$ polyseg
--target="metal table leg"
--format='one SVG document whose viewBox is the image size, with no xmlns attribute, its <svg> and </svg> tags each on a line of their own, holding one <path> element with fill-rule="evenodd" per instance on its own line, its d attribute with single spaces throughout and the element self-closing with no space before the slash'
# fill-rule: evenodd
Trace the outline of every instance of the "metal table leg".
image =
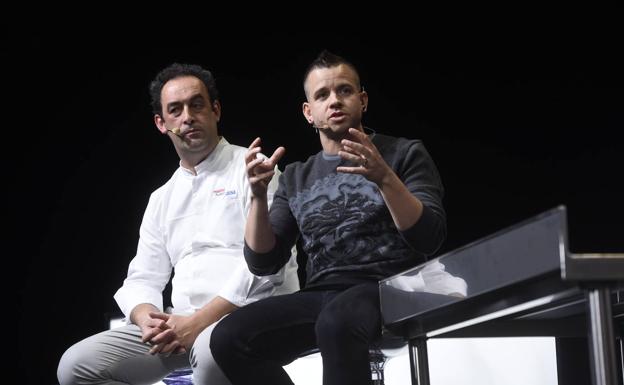
<svg viewBox="0 0 624 385">
<path fill-rule="evenodd" d="M 591 360 L 592 380 L 594 385 L 617 385 L 616 361 L 614 346 L 615 340 L 613 328 L 613 321 L 611 307 L 610 288 L 606 285 L 597 285 L 589 288 L 587 294 L 588 299 L 590 356 Z"/>
<path fill-rule="evenodd" d="M 410 365 L 412 380 L 412 385 L 430 385 L 429 377 L 428 360 L 426 340 L 425 338 L 418 338 L 409 341 L 409 351 Z"/>
</svg>

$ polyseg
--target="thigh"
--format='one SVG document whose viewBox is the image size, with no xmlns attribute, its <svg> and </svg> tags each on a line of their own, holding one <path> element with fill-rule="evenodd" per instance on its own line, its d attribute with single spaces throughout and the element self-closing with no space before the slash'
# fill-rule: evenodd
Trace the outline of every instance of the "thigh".
<svg viewBox="0 0 624 385">
<path fill-rule="evenodd" d="M 314 332 L 314 326 L 323 302 L 327 296 L 328 292 L 297 292 L 292 294 L 270 297 L 253 303 L 237 310 L 220 321 L 215 332 L 219 333 L 226 332 L 220 338 L 227 337 L 231 340 L 236 341 L 251 355 L 266 360 L 271 360 L 284 365 L 291 362 L 304 352 L 316 347 L 316 340 Z"/>
<path fill-rule="evenodd" d="M 58 372 L 60 383 L 72 383 L 71 379 L 64 382 L 64 378 L 77 378 L 87 381 L 98 380 L 115 381 L 140 384 L 144 383 L 149 384 L 157 381 L 175 369 L 189 366 L 187 354 L 167 356 L 163 355 L 152 355 L 148 353 L 150 346 L 141 341 L 141 330 L 135 325 L 127 325 L 119 328 L 105 331 L 87 338 L 77 343 L 67 350 L 61 359 Z"/>
<path fill-rule="evenodd" d="M 218 323 L 214 323 L 202 331 L 195 340 L 190 352 L 190 361 L 193 372 L 193 383 L 198 384 L 221 385 L 230 385 L 229 381 L 225 376 L 215 361 L 210 348 L 210 338 L 213 330 Z"/>
<path fill-rule="evenodd" d="M 324 306 L 319 318 L 317 327 L 326 327 L 334 331 L 339 334 L 343 331 L 349 331 L 354 332 L 361 338 L 371 341 L 381 335 L 381 319 L 378 283 L 372 282 L 354 286 L 336 295 Z"/>
</svg>

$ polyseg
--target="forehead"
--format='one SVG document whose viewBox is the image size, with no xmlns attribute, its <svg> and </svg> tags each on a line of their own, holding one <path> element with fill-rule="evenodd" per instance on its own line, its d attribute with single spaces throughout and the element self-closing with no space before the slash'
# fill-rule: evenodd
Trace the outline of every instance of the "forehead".
<svg viewBox="0 0 624 385">
<path fill-rule="evenodd" d="M 355 71 L 349 66 L 341 63 L 340 65 L 328 68 L 316 68 L 310 72 L 305 82 L 304 87 L 307 93 L 313 92 L 321 88 L 334 86 L 340 84 L 350 84 L 357 88 L 359 81 L 358 77 Z"/>
<path fill-rule="evenodd" d="M 201 80 L 193 76 L 184 76 L 172 79 L 165 83 L 161 91 L 161 102 L 164 104 L 176 101 L 183 100 L 194 97 L 194 96 L 199 94 L 208 99 L 208 94 L 205 86 Z"/>
</svg>

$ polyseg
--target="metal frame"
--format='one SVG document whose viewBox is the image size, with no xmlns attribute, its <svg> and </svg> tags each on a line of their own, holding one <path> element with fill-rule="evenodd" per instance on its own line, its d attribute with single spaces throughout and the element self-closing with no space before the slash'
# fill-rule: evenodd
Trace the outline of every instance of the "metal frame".
<svg viewBox="0 0 624 385">
<path fill-rule="evenodd" d="M 518 330 L 513 329 L 522 321 L 522 327 L 528 326 L 524 320 L 542 312 L 556 311 L 567 306 L 574 306 L 579 313 L 587 313 L 587 334 L 589 342 L 591 376 L 594 385 L 614 385 L 618 383 L 617 361 L 611 299 L 611 293 L 624 283 L 624 254 L 574 254 L 568 252 L 566 209 L 563 205 L 445 255 L 439 258 L 463 251 L 482 242 L 489 242 L 499 236 L 541 219 L 551 217 L 560 224 L 557 255 L 560 263 L 546 268 L 542 274 L 524 282 L 497 288 L 488 293 L 480 293 L 474 297 L 441 305 L 437 308 L 413 313 L 405 318 L 396 318 L 385 327 L 409 340 L 410 365 L 413 385 L 430 385 L 426 343 L 429 337 L 456 337 L 472 333 L 477 335 L 492 326 L 493 332 L 500 336 L 507 332 L 510 336 Z M 421 269 L 422 265 L 380 282 L 380 287 L 398 276 Z M 538 328 L 542 325 L 537 323 L 532 326 L 528 322 L 529 328 Z M 546 332 L 551 332 L 553 328 L 546 328 Z M 538 264 L 539 259 L 532 258 Z"/>
</svg>

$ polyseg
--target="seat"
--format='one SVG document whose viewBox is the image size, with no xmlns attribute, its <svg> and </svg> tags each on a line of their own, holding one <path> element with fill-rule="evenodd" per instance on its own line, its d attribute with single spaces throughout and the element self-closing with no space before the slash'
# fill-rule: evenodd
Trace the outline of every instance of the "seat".
<svg viewBox="0 0 624 385">
<path fill-rule="evenodd" d="M 385 377 L 384 371 L 386 363 L 392 358 L 404 354 L 407 350 L 407 342 L 401 337 L 396 336 L 389 333 L 384 333 L 381 338 L 380 338 L 371 345 L 369 351 L 369 358 L 371 373 L 371 377 L 373 385 L 384 385 Z M 320 352 L 318 348 L 314 348 L 306 351 L 299 355 L 298 359 L 306 357 Z"/>
<path fill-rule="evenodd" d="M 369 356 L 372 380 L 372 384 L 377 385 L 384 385 L 384 368 L 389 359 L 403 354 L 407 349 L 407 343 L 403 338 L 388 334 L 386 334 L 373 344 L 369 350 Z M 175 370 L 160 381 L 166 385 L 192 385 L 192 370 L 189 368 Z M 319 352 L 317 348 L 305 352 L 298 357 L 301 358 Z"/>
<path fill-rule="evenodd" d="M 389 334 L 384 334 L 380 339 L 373 344 L 369 350 L 369 356 L 372 379 L 372 383 L 375 385 L 384 385 L 385 383 L 384 368 L 389 359 L 401 355 L 407 348 L 407 343 L 403 338 Z"/>
</svg>

